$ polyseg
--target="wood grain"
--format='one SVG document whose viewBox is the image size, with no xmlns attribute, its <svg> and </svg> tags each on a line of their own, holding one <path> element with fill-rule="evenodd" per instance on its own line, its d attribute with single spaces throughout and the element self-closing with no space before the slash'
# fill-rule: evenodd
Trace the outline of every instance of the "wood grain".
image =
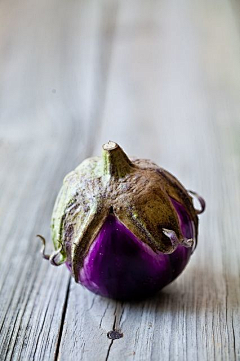
<svg viewBox="0 0 240 361">
<path fill-rule="evenodd" d="M 131 360 L 136 361 L 181 360 L 240 360 L 240 249 L 238 240 L 240 232 L 240 96 L 239 5 L 233 1 L 152 1 L 54 1 L 11 1 L 0 3 L 0 161 L 1 165 L 0 182 L 1 187 L 0 202 L 0 360 Z M 109 140 L 117 141 L 129 154 L 150 158 L 177 176 L 187 188 L 199 191 L 207 200 L 207 210 L 200 220 L 200 233 L 198 247 L 183 275 L 153 298 L 139 303 L 121 303 L 99 297 L 75 284 L 64 267 L 55 269 L 41 259 L 38 252 L 40 246 L 34 235 L 40 232 L 49 238 L 49 221 L 54 201 L 64 176 L 87 156 L 100 154 L 102 144 Z M 120 329 L 124 337 L 114 340 L 108 339 L 107 332 L 113 329 Z"/>
<path fill-rule="evenodd" d="M 97 2 L 73 3 L 69 9 L 68 2 L 60 4 L 56 1 L 38 3 L 25 1 L 20 4 L 14 1 L 10 3 L 2 2 L 0 6 L 1 22 L 1 51 L 3 55 L 0 65 L 2 81 L 0 87 L 1 109 L 0 127 L 1 137 L 0 149 L 1 165 L 1 237 L 0 241 L 1 253 L 0 285 L 1 289 L 0 325 L 1 329 L 0 344 L 0 360 L 20 359 L 27 360 L 44 360 L 57 358 L 65 309 L 70 285 L 70 277 L 64 268 L 54 269 L 42 260 L 39 253 L 40 245 L 35 236 L 39 232 L 49 237 L 49 222 L 54 201 L 64 175 L 91 153 L 91 148 L 97 134 L 92 129 L 98 123 L 92 116 L 99 112 L 104 94 L 105 70 L 101 72 L 101 84 L 97 75 L 102 67 L 106 67 L 103 50 L 100 45 L 104 36 L 102 28 L 103 5 L 99 6 Z"/>
</svg>

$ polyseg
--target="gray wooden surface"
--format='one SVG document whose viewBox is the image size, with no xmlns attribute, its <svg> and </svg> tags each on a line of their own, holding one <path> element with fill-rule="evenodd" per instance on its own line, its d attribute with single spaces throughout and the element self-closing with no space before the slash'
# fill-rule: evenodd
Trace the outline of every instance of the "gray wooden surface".
<svg viewBox="0 0 240 361">
<path fill-rule="evenodd" d="M 187 0 L 179 1 L 127 0 L 120 1 L 74 0 L 1 0 L 0 5 L 0 261 L 0 360 L 79 360 L 92 361 L 115 360 L 119 361 L 198 360 L 240 360 L 240 63 L 240 6 L 236 0 Z M 120 303 L 93 295 L 75 283 L 64 266 L 56 269 L 41 259 L 39 242 L 35 237 L 36 233 L 44 234 L 49 241 L 47 247 L 51 249 L 49 222 L 54 201 L 64 175 L 88 156 L 100 154 L 102 144 L 110 139 L 116 141 L 130 154 L 152 159 L 176 175 L 186 187 L 199 191 L 207 200 L 207 212 L 201 217 L 199 245 L 186 270 L 180 278 L 154 298 L 137 304 Z M 112 341 L 106 335 L 114 327 L 123 331 L 123 338 Z"/>
</svg>

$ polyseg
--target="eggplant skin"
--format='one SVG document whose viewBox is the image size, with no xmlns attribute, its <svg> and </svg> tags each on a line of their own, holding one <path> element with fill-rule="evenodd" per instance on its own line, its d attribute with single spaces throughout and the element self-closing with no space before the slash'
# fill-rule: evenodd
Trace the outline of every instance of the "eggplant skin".
<svg viewBox="0 0 240 361">
<path fill-rule="evenodd" d="M 122 300 L 137 300 L 149 297 L 157 292 L 174 280 L 183 270 L 189 261 L 192 249 L 179 245 L 175 251 L 170 254 L 156 253 L 148 246 L 141 241 L 135 236 L 113 215 L 109 215 L 92 245 L 80 271 L 78 281 L 91 291 L 102 296 Z M 187 237 L 194 237 L 194 232 L 192 224 L 187 213 L 181 205 L 175 202 L 178 213 L 182 231 Z M 71 271 L 71 263 L 67 262 L 67 266 Z"/>
</svg>

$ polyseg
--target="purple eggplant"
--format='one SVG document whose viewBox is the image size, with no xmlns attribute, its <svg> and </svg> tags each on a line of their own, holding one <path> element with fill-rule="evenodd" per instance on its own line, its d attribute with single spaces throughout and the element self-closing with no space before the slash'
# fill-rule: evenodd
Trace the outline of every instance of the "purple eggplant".
<svg viewBox="0 0 240 361">
<path fill-rule="evenodd" d="M 205 210 L 205 201 L 194 192 L 187 191 L 175 177 L 165 170 L 148 160 L 138 159 L 129 159 L 122 149 L 113 141 L 103 145 L 103 152 L 102 157 L 96 157 L 87 159 L 65 177 L 62 189 L 60 191 L 55 204 L 52 217 L 52 237 L 55 249 L 52 255 L 45 255 L 45 239 L 41 236 L 43 244 L 42 255 L 54 265 L 66 264 L 76 281 L 95 293 L 103 296 L 121 300 L 129 300 L 142 299 L 153 295 L 175 279 L 183 270 L 187 264 L 197 244 L 198 222 L 198 215 Z M 198 199 L 201 207 L 200 211 L 194 209 L 192 194 Z"/>
</svg>

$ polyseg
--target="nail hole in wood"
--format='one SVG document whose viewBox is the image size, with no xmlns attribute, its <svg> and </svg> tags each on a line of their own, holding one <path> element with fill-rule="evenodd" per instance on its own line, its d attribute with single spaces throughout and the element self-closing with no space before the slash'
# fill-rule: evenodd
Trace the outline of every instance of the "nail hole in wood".
<svg viewBox="0 0 240 361">
<path fill-rule="evenodd" d="M 123 337 L 123 333 L 120 333 L 122 332 L 115 330 L 111 330 L 113 331 L 109 331 L 107 334 L 107 336 L 108 338 L 113 340 L 122 338 Z"/>
</svg>

